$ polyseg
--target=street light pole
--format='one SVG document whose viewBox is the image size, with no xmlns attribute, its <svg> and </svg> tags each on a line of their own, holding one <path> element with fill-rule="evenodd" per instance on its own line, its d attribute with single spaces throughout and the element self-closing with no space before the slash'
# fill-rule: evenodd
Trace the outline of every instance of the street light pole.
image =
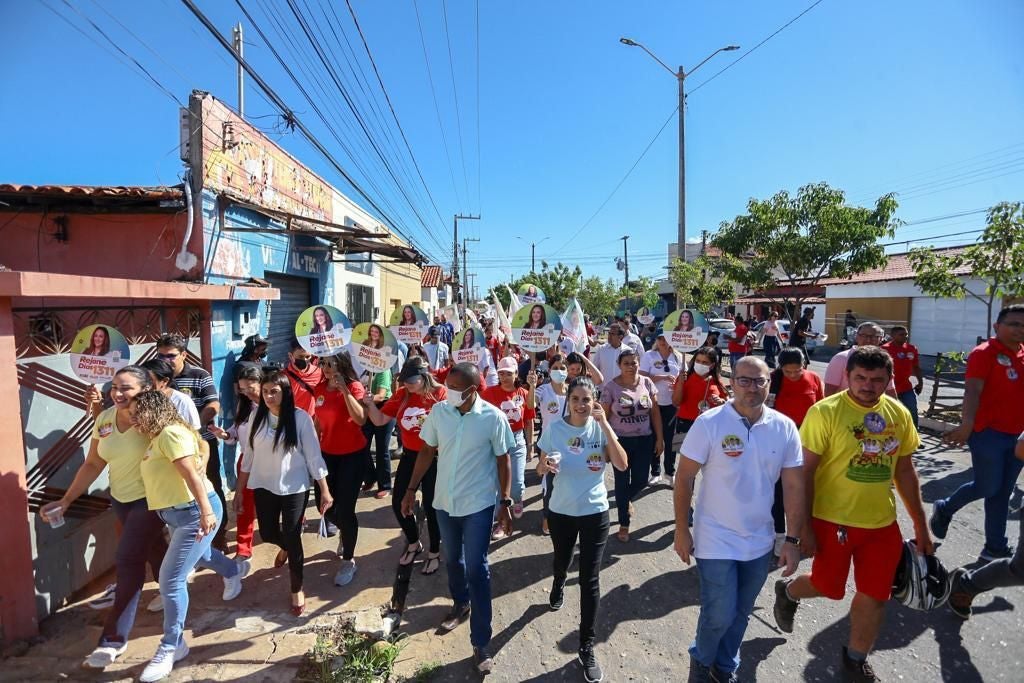
<svg viewBox="0 0 1024 683">
<path fill-rule="evenodd" d="M 645 46 L 628 38 L 622 37 L 619 41 L 626 46 L 639 47 L 676 78 L 678 90 L 678 163 L 679 167 L 678 180 L 678 206 L 677 247 L 678 257 L 685 261 L 686 227 L 685 202 L 685 97 L 684 84 L 685 78 L 693 73 L 709 60 L 720 52 L 738 50 L 739 46 L 731 45 L 720 48 L 698 63 L 688 74 L 681 65 L 675 72 Z"/>
<path fill-rule="evenodd" d="M 538 242 L 530 242 L 531 250 L 531 274 L 536 272 L 535 263 L 535 249 L 537 245 L 541 244 L 551 238 L 550 237 L 546 237 Z M 516 236 L 516 238 L 521 240 L 526 241 L 523 237 Z"/>
</svg>

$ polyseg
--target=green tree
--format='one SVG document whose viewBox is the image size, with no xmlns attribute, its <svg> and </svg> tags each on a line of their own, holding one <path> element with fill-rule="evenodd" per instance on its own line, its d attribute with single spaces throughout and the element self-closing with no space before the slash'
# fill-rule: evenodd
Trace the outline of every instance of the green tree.
<svg viewBox="0 0 1024 683">
<path fill-rule="evenodd" d="M 970 296 L 987 306 L 988 327 L 978 332 L 987 337 L 993 322 L 993 307 L 996 299 L 1024 297 L 1024 214 L 1021 202 L 1002 202 L 988 211 L 987 226 L 976 244 L 944 253 L 925 248 L 913 249 L 908 256 L 915 269 L 915 284 L 926 294 L 936 297 L 950 297 L 960 299 Z M 964 276 L 979 283 L 969 286 Z"/>
<path fill-rule="evenodd" d="M 576 296 L 584 312 L 595 320 L 602 317 L 614 314 L 620 298 L 620 289 L 611 278 L 604 280 L 596 276 L 590 276 L 583 279 L 580 289 Z"/>
<path fill-rule="evenodd" d="M 643 306 L 645 307 L 652 308 L 656 306 L 659 300 L 657 283 L 653 278 L 646 276 L 641 276 L 630 281 L 628 285 L 623 285 L 620 291 L 620 296 L 630 309 L 637 309 Z"/>
<path fill-rule="evenodd" d="M 551 268 L 547 262 L 543 261 L 541 271 L 537 273 L 529 273 L 519 276 L 507 284 L 516 292 L 522 284 L 533 284 L 537 286 L 544 292 L 547 304 L 562 313 L 572 297 L 576 296 L 579 291 L 582 272 L 579 266 L 570 267 L 560 262 Z M 509 300 L 509 293 L 503 285 L 492 288 L 495 294 L 507 311 Z"/>
<path fill-rule="evenodd" d="M 685 262 L 678 258 L 674 259 L 669 269 L 669 278 L 680 302 L 706 313 L 712 310 L 715 306 L 726 305 L 735 299 L 735 283 L 729 276 L 727 267 L 730 257 L 715 258 L 704 255 L 700 255 L 691 261 Z"/>
<path fill-rule="evenodd" d="M 846 205 L 843 191 L 830 187 L 826 182 L 802 186 L 794 198 L 785 190 L 766 200 L 751 199 L 747 204 L 748 213 L 722 225 L 711 243 L 731 258 L 726 264 L 727 275 L 750 291 L 780 289 L 782 294 L 771 299 L 798 313 L 807 294 L 825 277 L 846 277 L 882 266 L 888 261 L 880 240 L 892 237 L 899 222 L 894 217 L 898 204 L 892 193 L 880 197 L 873 208 Z"/>
</svg>

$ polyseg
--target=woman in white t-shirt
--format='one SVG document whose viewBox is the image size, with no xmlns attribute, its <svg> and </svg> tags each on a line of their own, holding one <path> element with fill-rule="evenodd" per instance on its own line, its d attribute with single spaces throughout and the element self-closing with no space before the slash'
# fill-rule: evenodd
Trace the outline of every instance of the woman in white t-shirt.
<svg viewBox="0 0 1024 683">
<path fill-rule="evenodd" d="M 540 415 L 542 423 L 542 433 L 552 424 L 563 417 L 566 397 L 568 372 L 565 360 L 561 354 L 555 354 L 549 361 L 549 370 L 550 382 L 542 385 L 535 390 L 535 410 Z M 553 483 L 553 475 L 540 473 L 540 463 L 538 460 L 538 473 L 542 476 L 543 486 L 543 510 L 542 533 L 546 535 L 549 533 L 548 521 L 549 501 L 551 496 Z"/>
<path fill-rule="evenodd" d="M 776 368 L 776 357 L 781 349 L 779 334 L 778 320 L 779 316 L 778 313 L 773 311 L 762 327 L 762 344 L 765 355 L 765 361 L 769 368 Z"/>
<path fill-rule="evenodd" d="M 585 377 L 578 377 L 569 384 L 565 417 L 554 421 L 545 428 L 539 440 L 543 472 L 553 474 L 559 483 L 550 501 L 549 520 L 554 553 L 552 586 L 549 598 L 549 608 L 555 612 L 563 606 L 566 577 L 579 538 L 579 583 L 581 596 L 579 657 L 587 681 L 602 681 L 602 672 L 594 654 L 595 626 L 600 594 L 599 575 L 610 524 L 608 496 L 605 484 L 605 469 L 608 461 L 620 472 L 628 468 L 627 456 L 597 399 L 593 382 Z"/>
</svg>

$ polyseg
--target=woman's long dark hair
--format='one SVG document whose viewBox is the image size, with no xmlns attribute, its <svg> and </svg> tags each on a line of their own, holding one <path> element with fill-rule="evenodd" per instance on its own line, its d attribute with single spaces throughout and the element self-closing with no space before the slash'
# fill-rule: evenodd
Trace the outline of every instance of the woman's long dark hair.
<svg viewBox="0 0 1024 683">
<path fill-rule="evenodd" d="M 319 306 L 314 309 L 313 316 L 313 328 L 314 332 L 322 332 L 331 331 L 333 327 L 333 321 L 329 312 L 324 306 Z M 322 329 L 320 325 L 316 320 L 316 313 L 322 311 L 326 320 L 326 321 Z"/>
<path fill-rule="evenodd" d="M 694 352 L 689 365 L 689 373 L 693 374 L 697 355 L 705 355 L 713 360 L 714 364 L 708 376 L 721 385 L 719 372 L 721 359 L 717 348 L 709 346 L 703 346 Z"/>
<path fill-rule="evenodd" d="M 346 353 L 342 353 L 337 355 L 322 358 L 320 363 L 321 367 L 329 367 L 338 372 L 346 383 L 359 382 L 359 377 L 355 370 L 350 356 Z"/>
<path fill-rule="evenodd" d="M 235 421 L 236 425 L 245 424 L 249 418 L 253 408 L 253 402 L 239 393 L 239 398 Z M 252 366 L 244 367 L 235 381 L 237 382 L 243 380 L 256 381 L 262 384 L 263 380 L 263 373 L 259 368 Z"/>
<path fill-rule="evenodd" d="M 295 416 L 295 405 L 290 383 L 286 375 L 280 372 L 274 371 L 267 374 L 261 382 L 261 397 L 249 436 L 249 446 L 254 448 L 254 440 L 256 433 L 260 431 L 264 423 L 269 424 L 269 410 L 262 396 L 262 386 L 273 384 L 279 387 L 282 392 L 282 397 L 277 427 L 274 437 L 274 448 L 277 449 L 283 438 L 283 445 L 285 450 L 293 450 L 298 444 L 298 433 Z"/>
</svg>

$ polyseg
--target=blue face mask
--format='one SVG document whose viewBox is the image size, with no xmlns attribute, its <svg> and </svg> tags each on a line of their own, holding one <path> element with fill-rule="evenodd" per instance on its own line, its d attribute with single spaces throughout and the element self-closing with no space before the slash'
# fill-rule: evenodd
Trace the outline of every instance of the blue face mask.
<svg viewBox="0 0 1024 683">
<path fill-rule="evenodd" d="M 553 369 L 549 372 L 552 381 L 560 384 L 565 382 L 568 376 L 567 370 L 561 369 Z"/>
</svg>

